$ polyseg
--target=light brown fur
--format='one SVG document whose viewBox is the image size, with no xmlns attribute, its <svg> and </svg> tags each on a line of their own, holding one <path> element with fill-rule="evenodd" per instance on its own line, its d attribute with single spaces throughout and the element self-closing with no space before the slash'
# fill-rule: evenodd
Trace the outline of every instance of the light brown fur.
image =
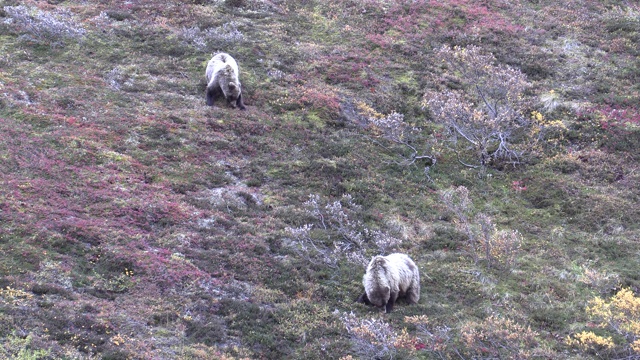
<svg viewBox="0 0 640 360">
<path fill-rule="evenodd" d="M 237 107 L 244 110 L 245 106 L 242 99 L 242 90 L 239 78 L 239 69 L 235 60 L 231 55 L 224 53 L 218 53 L 210 60 L 206 68 L 207 86 L 206 93 L 207 105 L 213 106 L 215 100 L 222 95 L 233 108 Z"/>
<path fill-rule="evenodd" d="M 420 279 L 418 267 L 415 264 L 406 254 L 395 253 L 387 256 L 376 256 L 372 258 L 363 277 L 363 285 L 365 289 L 365 293 L 358 298 L 358 302 L 373 305 L 379 307 L 385 307 L 387 313 L 391 312 L 396 300 L 400 297 L 405 297 L 408 303 L 413 304 L 419 302 L 420 292 Z"/>
</svg>

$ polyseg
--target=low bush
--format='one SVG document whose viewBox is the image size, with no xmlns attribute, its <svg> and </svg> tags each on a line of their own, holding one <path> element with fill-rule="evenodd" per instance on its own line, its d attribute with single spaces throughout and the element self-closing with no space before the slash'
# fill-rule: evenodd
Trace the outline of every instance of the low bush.
<svg viewBox="0 0 640 360">
<path fill-rule="evenodd" d="M 4 10 L 9 20 L 4 21 L 13 24 L 24 33 L 24 37 L 28 40 L 53 45 L 62 45 L 68 40 L 80 40 L 85 37 L 86 31 L 68 10 L 64 10 L 53 12 L 44 11 L 34 7 L 29 7 L 22 4 L 17 6 L 5 6 Z"/>
</svg>

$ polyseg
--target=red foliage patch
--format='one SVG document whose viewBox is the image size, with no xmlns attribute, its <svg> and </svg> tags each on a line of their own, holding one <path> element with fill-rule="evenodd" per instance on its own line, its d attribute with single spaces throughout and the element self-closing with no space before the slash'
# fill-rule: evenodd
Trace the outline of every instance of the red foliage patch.
<svg viewBox="0 0 640 360">
<path fill-rule="evenodd" d="M 377 65 L 371 57 L 366 55 L 351 52 L 347 54 L 335 54 L 325 59 L 320 60 L 319 67 L 330 84 L 343 84 L 348 87 L 354 89 L 371 88 L 379 83 L 372 66 Z"/>
<path fill-rule="evenodd" d="M 480 2 L 468 0 L 451 0 L 446 2 L 433 0 L 419 0 L 409 2 L 399 1 L 392 4 L 382 17 L 382 21 L 370 24 L 373 34 L 368 34 L 367 39 L 377 45 L 385 48 L 395 44 L 401 44 L 401 49 L 412 51 L 412 47 L 425 45 L 435 37 L 447 37 L 463 35 L 482 38 L 495 34 L 515 34 L 524 28 L 513 23 L 500 13 L 500 5 L 493 1 Z"/>
</svg>

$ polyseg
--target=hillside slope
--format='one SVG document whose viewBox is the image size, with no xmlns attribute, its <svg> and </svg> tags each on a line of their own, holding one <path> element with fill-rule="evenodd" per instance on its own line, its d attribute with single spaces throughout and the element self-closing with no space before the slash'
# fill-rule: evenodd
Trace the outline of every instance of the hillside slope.
<svg viewBox="0 0 640 360">
<path fill-rule="evenodd" d="M 639 330 L 640 174 L 640 5 L 624 0 L 551 1 L 381 0 L 297 1 L 282 0 L 100 1 L 0 1 L 0 357 L 20 359 L 331 359 L 628 358 L 638 355 Z M 419 305 L 398 304 L 390 315 L 356 303 L 366 263 L 372 255 L 405 252 L 421 267 L 422 293 Z M 206 106 L 204 69 L 216 51 L 230 52 L 239 63 L 247 110 Z"/>
</svg>

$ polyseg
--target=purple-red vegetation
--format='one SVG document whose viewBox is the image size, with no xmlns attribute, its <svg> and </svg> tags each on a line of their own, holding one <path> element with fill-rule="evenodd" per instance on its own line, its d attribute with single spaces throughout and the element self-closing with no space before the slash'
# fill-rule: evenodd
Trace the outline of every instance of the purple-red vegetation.
<svg viewBox="0 0 640 360">
<path fill-rule="evenodd" d="M 151 154 L 153 161 L 136 157 L 150 155 L 146 153 L 132 154 L 119 146 L 126 140 L 127 132 L 124 127 L 148 126 L 163 127 L 166 134 L 179 129 L 176 124 L 144 116 L 94 118 L 90 120 L 69 114 L 67 110 L 48 102 L 44 93 L 39 102 L 20 109 L 21 120 L 0 118 L 0 131 L 3 135 L 0 145 L 0 170 L 3 175 L 0 179 L 0 207 L 2 211 L 2 221 L 11 224 L 10 228 L 3 227 L 6 233 L 17 234 L 28 241 L 51 250 L 51 255 L 67 258 L 85 253 L 94 255 L 106 251 L 118 251 L 119 256 L 127 259 L 140 277 L 148 277 L 150 281 L 140 281 L 141 286 L 158 280 L 169 286 L 174 286 L 187 278 L 195 279 L 206 275 L 188 262 L 171 259 L 174 252 L 157 244 L 154 240 L 170 227 L 188 229 L 200 216 L 200 212 L 185 202 L 182 195 L 174 193 L 168 181 L 149 182 L 145 174 L 152 172 L 156 166 L 166 166 L 175 161 L 165 155 Z M 197 163 L 200 155 L 184 152 L 179 156 L 192 156 Z M 76 100 L 76 106 L 85 106 L 85 100 Z M 144 151 L 146 145 L 141 142 L 137 148 Z"/>
<path fill-rule="evenodd" d="M 322 109 L 326 109 L 332 114 L 336 115 L 340 110 L 340 102 L 338 94 L 335 90 L 327 89 L 306 88 L 302 87 L 295 90 L 299 96 L 297 101 L 312 108 Z"/>
<path fill-rule="evenodd" d="M 319 74 L 326 76 L 327 82 L 331 84 L 338 84 L 356 89 L 370 89 L 379 83 L 376 73 L 379 67 L 384 65 L 379 63 L 374 58 L 363 53 L 351 51 L 347 54 L 335 54 L 322 59 L 318 64 Z"/>
<path fill-rule="evenodd" d="M 522 31 L 524 27 L 503 16 L 501 7 L 505 5 L 496 1 L 481 2 L 466 0 L 454 0 L 445 2 L 433 0 L 421 0 L 412 2 L 398 1 L 392 2 L 384 12 L 377 14 L 382 20 L 367 24 L 366 38 L 374 44 L 386 49 L 393 49 L 395 44 L 404 52 L 413 53 L 423 50 L 435 38 L 456 38 L 462 41 L 487 39 L 494 40 L 497 35 L 505 35 L 512 36 Z"/>
<path fill-rule="evenodd" d="M 622 127 L 633 126 L 637 127 L 640 126 L 640 109 L 633 107 L 626 107 L 622 108 L 608 105 L 604 105 L 596 109 L 594 109 L 602 115 L 601 125 L 603 129 L 617 128 Z"/>
<path fill-rule="evenodd" d="M 640 146 L 640 111 L 634 106 L 614 106 L 606 104 L 594 107 L 591 111 L 596 114 L 598 119 L 600 128 L 603 130 L 605 135 L 603 139 L 605 147 L 616 150 L 621 150 L 636 155 L 638 146 Z"/>
</svg>

